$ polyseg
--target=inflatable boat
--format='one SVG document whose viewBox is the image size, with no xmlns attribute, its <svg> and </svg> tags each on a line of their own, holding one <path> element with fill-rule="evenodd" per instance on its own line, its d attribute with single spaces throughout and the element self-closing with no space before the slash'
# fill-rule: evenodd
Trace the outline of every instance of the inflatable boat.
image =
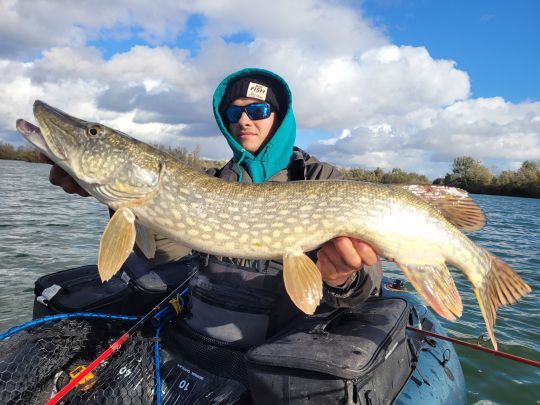
<svg viewBox="0 0 540 405">
<path fill-rule="evenodd" d="M 466 393 L 464 379 L 458 356 L 451 343 L 427 337 L 405 329 L 410 326 L 444 335 L 445 331 L 437 319 L 415 294 L 411 293 L 399 279 L 383 278 L 379 296 L 371 298 L 358 308 L 334 309 L 322 305 L 314 315 L 303 317 L 259 346 L 247 348 L 211 339 L 190 329 L 184 321 L 182 313 L 153 318 L 109 357 L 78 383 L 59 403 L 72 404 L 317 404 L 466 404 Z M 0 335 L 0 404 L 45 404 L 145 314 L 187 278 L 197 265 L 193 258 L 188 257 L 180 261 L 148 269 L 130 265 L 128 261 L 120 273 L 107 283 L 100 283 L 96 266 L 85 266 L 44 276 L 36 281 L 33 319 Z M 169 305 L 178 309 L 189 297 L 189 293 Z"/>
</svg>

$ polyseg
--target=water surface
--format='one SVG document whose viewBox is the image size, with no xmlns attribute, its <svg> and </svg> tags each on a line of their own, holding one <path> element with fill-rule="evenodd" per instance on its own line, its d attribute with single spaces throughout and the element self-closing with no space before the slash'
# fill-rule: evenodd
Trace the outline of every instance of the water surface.
<svg viewBox="0 0 540 405">
<path fill-rule="evenodd" d="M 99 238 L 108 218 L 107 209 L 94 199 L 69 195 L 48 183 L 49 165 L 0 160 L 0 332 L 31 318 L 34 282 L 40 276 L 67 268 L 96 263 Z M 489 223 L 485 228 L 470 235 L 472 239 L 503 259 L 515 269 L 533 289 L 533 293 L 515 305 L 499 310 L 495 331 L 500 350 L 540 361 L 540 199 L 474 195 L 474 199 L 485 211 Z M 466 376 L 469 403 L 485 400 L 501 404 L 540 404 L 540 370 L 535 368 L 458 346 L 457 350 Z M 454 271 L 456 284 L 463 298 L 464 310 L 462 318 L 454 323 L 442 320 L 450 336 L 474 342 L 485 332 L 484 323 L 471 287 L 461 274 Z M 385 275 L 403 277 L 398 269 L 391 264 L 385 264 Z"/>
</svg>

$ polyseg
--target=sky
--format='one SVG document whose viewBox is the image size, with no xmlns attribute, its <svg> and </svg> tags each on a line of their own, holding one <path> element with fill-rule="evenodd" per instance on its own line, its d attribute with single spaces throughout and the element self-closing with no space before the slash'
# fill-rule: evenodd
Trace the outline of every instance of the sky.
<svg viewBox="0 0 540 405">
<path fill-rule="evenodd" d="M 196 1 L 91 0 L 83 2 L 60 0 L 0 0 L 0 141 L 20 145 L 26 141 L 14 130 L 17 117 L 33 121 L 32 104 L 36 98 L 85 120 L 101 122 L 144 141 L 194 150 L 198 144 L 202 157 L 227 160 L 232 154 L 214 122 L 211 105 L 213 90 L 226 75 L 244 67 L 260 67 L 273 70 L 288 82 L 293 94 L 293 108 L 297 122 L 297 145 L 320 159 L 342 167 L 382 168 L 388 170 L 396 167 L 435 178 L 450 173 L 454 157 L 473 156 L 495 172 L 518 169 L 524 160 L 540 160 L 540 45 L 540 2 L 533 0 L 452 0 L 294 0 L 256 1 L 252 0 Z"/>
</svg>

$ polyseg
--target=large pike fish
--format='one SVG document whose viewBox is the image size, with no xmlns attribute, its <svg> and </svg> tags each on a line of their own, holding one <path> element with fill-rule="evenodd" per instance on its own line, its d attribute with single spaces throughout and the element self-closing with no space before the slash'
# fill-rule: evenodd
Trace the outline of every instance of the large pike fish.
<svg viewBox="0 0 540 405">
<path fill-rule="evenodd" d="M 363 239 L 381 256 L 395 262 L 429 305 L 442 317 L 452 320 L 462 315 L 462 302 L 446 263 L 452 264 L 461 271 L 472 284 L 491 339 L 496 349 L 493 331 L 497 307 L 518 301 L 531 288 L 504 262 L 475 244 L 460 231 L 480 229 L 485 223 L 483 212 L 467 196 L 438 189 L 436 194 L 427 190 L 349 181 L 301 181 L 281 183 L 243 184 L 226 182 L 191 169 L 166 154 L 111 128 L 72 117 L 37 100 L 32 108 L 39 127 L 20 119 L 16 127 L 23 136 L 71 175 L 86 191 L 115 211 L 101 238 L 98 264 L 101 280 L 108 280 L 118 271 L 136 243 L 149 258 L 154 254 L 153 233 L 165 236 L 198 251 L 221 256 L 251 259 L 283 259 L 283 276 L 287 292 L 294 303 L 306 313 L 312 314 L 322 298 L 322 279 L 316 264 L 304 254 L 336 236 L 348 236 Z"/>
</svg>

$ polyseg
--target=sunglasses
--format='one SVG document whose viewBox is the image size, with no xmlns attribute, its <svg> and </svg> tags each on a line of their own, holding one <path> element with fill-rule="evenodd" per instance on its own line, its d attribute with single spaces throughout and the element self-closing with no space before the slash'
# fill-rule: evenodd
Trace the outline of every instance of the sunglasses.
<svg viewBox="0 0 540 405">
<path fill-rule="evenodd" d="M 230 123 L 237 123 L 241 117 L 242 113 L 245 112 L 250 120 L 258 120 L 265 119 L 269 117 L 271 113 L 271 106 L 266 103 L 253 103 L 245 106 L 241 106 L 231 105 L 227 108 L 225 112 L 227 118 Z"/>
</svg>

